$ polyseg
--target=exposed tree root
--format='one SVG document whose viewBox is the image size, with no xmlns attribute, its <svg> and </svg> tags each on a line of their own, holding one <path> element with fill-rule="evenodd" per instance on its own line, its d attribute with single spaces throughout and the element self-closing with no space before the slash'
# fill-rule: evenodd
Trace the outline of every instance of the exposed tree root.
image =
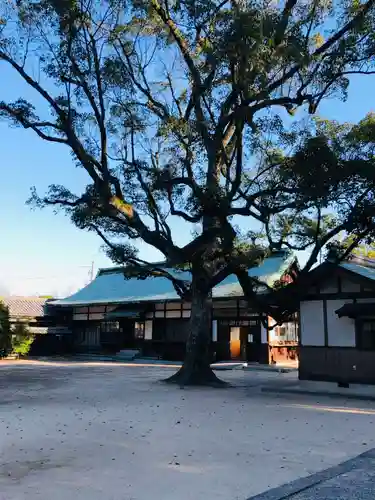
<svg viewBox="0 0 375 500">
<path fill-rule="evenodd" d="M 228 386 L 228 383 L 221 380 L 217 377 L 213 371 L 209 366 L 202 369 L 185 368 L 183 365 L 179 370 L 179 371 L 164 381 L 167 383 L 175 384 L 181 386 L 204 386 L 222 388 Z"/>
</svg>

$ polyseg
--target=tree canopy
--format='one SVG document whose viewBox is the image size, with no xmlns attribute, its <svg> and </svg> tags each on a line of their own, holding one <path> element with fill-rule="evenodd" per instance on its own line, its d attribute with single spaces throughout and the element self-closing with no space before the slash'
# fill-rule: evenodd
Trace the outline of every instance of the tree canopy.
<svg viewBox="0 0 375 500">
<path fill-rule="evenodd" d="M 155 275 L 168 277 L 182 298 L 198 298 L 201 310 L 211 289 L 229 275 L 236 274 L 248 299 L 260 307 L 256 291 L 259 283 L 248 276 L 247 269 L 259 264 L 271 252 L 281 248 L 310 249 L 311 255 L 302 273 L 309 270 L 326 244 L 343 232 L 354 236 L 351 249 L 373 232 L 374 180 L 373 168 L 374 118 L 371 114 L 356 126 L 311 119 L 325 98 L 346 98 L 352 75 L 374 74 L 375 39 L 374 18 L 375 0 L 282 0 L 105 0 L 22 0 L 3 4 L 0 16 L 0 62 L 8 67 L 35 92 L 35 101 L 21 96 L 13 102 L 0 101 L 0 116 L 15 125 L 31 130 L 43 140 L 68 147 L 77 166 L 87 172 L 89 181 L 84 192 L 71 192 L 66 186 L 52 185 L 46 195 L 33 194 L 32 203 L 63 208 L 78 227 L 96 232 L 103 240 L 112 259 L 140 277 Z M 136 252 L 139 239 L 160 251 L 168 267 L 144 262 Z M 191 242 L 180 246 L 171 227 L 175 219 L 191 226 Z M 193 281 L 187 282 L 166 268 L 190 268 Z M 247 245 L 237 244 L 245 232 Z"/>
</svg>

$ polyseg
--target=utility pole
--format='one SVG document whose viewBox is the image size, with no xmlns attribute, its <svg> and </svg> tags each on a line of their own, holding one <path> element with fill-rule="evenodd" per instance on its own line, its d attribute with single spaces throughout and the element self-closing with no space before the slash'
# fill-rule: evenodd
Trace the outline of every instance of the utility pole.
<svg viewBox="0 0 375 500">
<path fill-rule="evenodd" d="M 89 275 L 90 282 L 92 282 L 94 278 L 94 261 L 92 261 L 90 270 Z"/>
</svg>

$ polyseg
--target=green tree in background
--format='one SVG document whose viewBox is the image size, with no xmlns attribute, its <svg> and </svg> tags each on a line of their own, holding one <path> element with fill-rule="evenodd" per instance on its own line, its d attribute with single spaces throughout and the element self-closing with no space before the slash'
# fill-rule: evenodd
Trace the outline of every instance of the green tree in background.
<svg viewBox="0 0 375 500">
<path fill-rule="evenodd" d="M 11 350 L 11 333 L 9 317 L 9 311 L 7 307 L 0 301 L 0 357 L 6 356 Z"/>
<path fill-rule="evenodd" d="M 256 266 L 275 250 L 284 248 L 311 250 L 301 280 L 329 242 L 343 232 L 354 235 L 352 249 L 373 231 L 374 188 L 372 138 L 361 133 L 366 124 L 359 124 L 353 140 L 353 126 L 344 127 L 337 140 L 331 132 L 340 125 L 305 120 L 304 124 L 291 125 L 298 117 L 313 115 L 325 98 L 346 98 L 351 75 L 373 73 L 375 50 L 374 1 L 287 0 L 279 2 L 263 0 L 21 0 L 16 3 L 2 2 L 0 17 L 0 60 L 36 94 L 32 102 L 21 95 L 14 102 L 0 101 L 0 116 L 11 124 L 31 130 L 41 139 L 70 149 L 74 162 L 88 174 L 88 183 L 84 192 L 71 192 L 66 186 L 52 185 L 45 196 L 32 195 L 34 204 L 64 209 L 77 227 L 96 232 L 103 240 L 113 261 L 126 265 L 126 276 L 163 276 L 171 281 L 180 297 L 193 303 L 184 365 L 171 380 L 185 384 L 218 382 L 210 367 L 210 296 L 212 288 L 233 273 L 237 276 L 251 305 L 281 321 L 289 311 L 287 303 L 272 307 L 259 299 L 259 281 L 249 277 L 246 269 Z M 143 261 L 136 251 L 139 240 L 159 251 L 166 264 L 162 266 Z M 176 243 L 176 221 L 192 227 L 191 241 L 182 247 Z M 191 280 L 178 271 L 182 268 L 191 270 Z M 238 244 L 245 232 L 249 244 Z M 358 146 L 362 142 L 369 146 L 362 151 Z"/>
<path fill-rule="evenodd" d="M 32 335 L 25 324 L 19 322 L 14 325 L 12 331 L 12 353 L 17 355 L 19 357 L 27 356 L 29 352 L 35 337 Z"/>
</svg>

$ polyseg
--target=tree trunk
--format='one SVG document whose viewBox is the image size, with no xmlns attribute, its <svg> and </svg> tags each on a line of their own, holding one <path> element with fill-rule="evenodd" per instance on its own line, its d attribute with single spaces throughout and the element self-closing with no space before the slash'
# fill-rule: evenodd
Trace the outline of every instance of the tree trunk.
<svg viewBox="0 0 375 500">
<path fill-rule="evenodd" d="M 212 360 L 211 355 L 211 304 L 209 291 L 202 287 L 197 286 L 196 281 L 193 277 L 192 292 L 192 299 L 189 336 L 187 341 L 185 358 L 183 365 L 178 372 L 165 381 L 178 384 L 182 386 L 187 385 L 198 385 L 221 386 L 226 385 L 224 382 L 217 378 L 210 366 Z"/>
</svg>

